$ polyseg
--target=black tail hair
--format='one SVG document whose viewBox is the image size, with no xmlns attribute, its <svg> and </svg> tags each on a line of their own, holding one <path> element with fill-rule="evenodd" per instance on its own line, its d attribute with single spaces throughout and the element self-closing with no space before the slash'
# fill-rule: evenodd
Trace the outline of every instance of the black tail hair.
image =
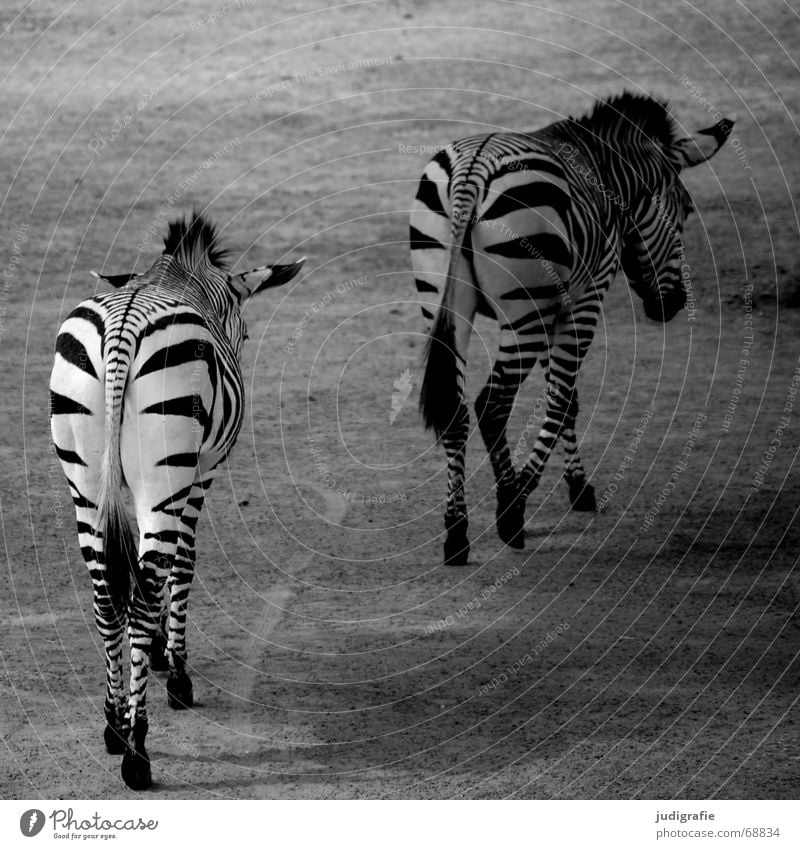
<svg viewBox="0 0 800 849">
<path fill-rule="evenodd" d="M 124 624 L 127 616 L 130 593 L 130 579 L 137 561 L 137 547 L 128 517 L 119 503 L 115 501 L 105 512 L 103 518 L 103 547 L 107 581 L 112 604 L 120 626 Z"/>
<path fill-rule="evenodd" d="M 433 429 L 439 441 L 443 435 L 447 426 L 457 413 L 458 401 L 457 390 L 458 372 L 456 358 L 454 325 L 451 312 L 447 305 L 448 297 L 445 295 L 427 342 L 424 356 L 425 370 L 421 389 L 419 406 L 426 429 Z"/>
</svg>

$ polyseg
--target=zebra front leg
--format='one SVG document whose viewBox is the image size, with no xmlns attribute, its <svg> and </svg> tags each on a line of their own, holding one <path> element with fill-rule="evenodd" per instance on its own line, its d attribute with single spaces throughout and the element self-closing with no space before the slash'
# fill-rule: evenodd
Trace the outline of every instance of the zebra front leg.
<svg viewBox="0 0 800 849">
<path fill-rule="evenodd" d="M 577 391 L 576 386 L 578 371 L 592 341 L 604 288 L 600 283 L 594 289 L 581 299 L 571 311 L 559 316 L 551 340 L 548 368 L 546 374 L 548 403 L 546 417 L 530 456 L 520 476 L 522 493 L 526 497 L 537 485 L 556 440 L 562 437 L 566 452 L 566 467 L 565 474 L 570 490 L 570 499 L 574 509 L 587 511 L 595 509 L 593 488 L 587 483 L 585 472 L 578 455 L 575 431 L 575 422 L 578 411 Z"/>
<path fill-rule="evenodd" d="M 599 313 L 602 295 L 613 277 L 609 277 L 597 283 L 593 290 L 585 294 L 570 313 L 558 321 L 551 360 L 554 373 L 553 378 L 559 384 L 555 397 L 567 400 L 566 411 L 560 432 L 565 451 L 565 478 L 569 488 L 569 497 L 573 510 L 591 512 L 596 510 L 596 501 L 593 487 L 589 484 L 578 452 L 575 428 L 579 409 L 576 383 L 578 371 L 592 341 Z M 549 372 L 547 378 L 551 383 L 551 377 Z M 555 406 L 560 410 L 560 403 Z"/>
<path fill-rule="evenodd" d="M 588 483 L 586 474 L 578 450 L 575 423 L 578 410 L 577 393 L 576 389 L 569 407 L 567 421 L 561 434 L 561 438 L 565 453 L 565 459 L 564 476 L 569 488 L 569 498 L 573 510 L 581 512 L 593 512 L 597 510 L 594 488 Z"/>
<path fill-rule="evenodd" d="M 519 476 L 520 484 L 519 495 L 526 500 L 531 492 L 537 487 L 555 443 L 563 433 L 568 419 L 568 410 L 574 389 L 549 381 L 547 390 L 548 404 L 545 418 L 535 443 L 527 461 Z"/>
</svg>

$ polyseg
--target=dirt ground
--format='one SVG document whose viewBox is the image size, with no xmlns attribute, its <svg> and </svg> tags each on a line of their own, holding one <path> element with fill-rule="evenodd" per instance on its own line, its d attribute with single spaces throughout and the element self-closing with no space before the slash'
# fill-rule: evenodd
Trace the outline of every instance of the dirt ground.
<svg viewBox="0 0 800 849">
<path fill-rule="evenodd" d="M 200 4 L 125 3 L 101 17 L 94 3 L 12 2 L 2 8 L 2 284 L 0 296 L 3 569 L 0 590 L 0 795 L 4 798 L 130 798 L 102 741 L 103 658 L 91 614 L 90 583 L 78 549 L 68 490 L 48 440 L 47 384 L 56 329 L 65 312 L 96 289 L 88 269 L 123 272 L 150 265 L 169 217 L 199 204 L 220 222 L 242 269 L 306 254 L 304 275 L 247 307 L 251 338 L 243 355 L 249 408 L 237 448 L 215 484 L 199 527 L 198 570 L 190 605 L 189 650 L 197 704 L 189 713 L 168 710 L 163 676 L 150 679 L 150 747 L 157 798 L 794 798 L 798 792 L 798 465 L 800 441 L 797 193 L 798 15 L 789 3 L 562 2 L 552 10 L 520 3 L 370 2 L 319 10 L 312 2 Z M 733 137 L 713 161 L 685 176 L 697 209 L 685 236 L 695 310 L 664 327 L 648 322 L 622 277 L 613 286 L 581 378 L 581 452 L 605 509 L 592 516 L 570 513 L 557 455 L 529 502 L 525 553 L 504 550 L 494 532 L 491 471 L 477 433 L 470 438 L 468 466 L 473 557 L 463 570 L 441 566 L 444 455 L 422 428 L 416 409 L 422 340 L 406 242 L 408 209 L 430 147 L 473 132 L 538 127 L 625 87 L 665 96 L 687 132 L 709 125 L 715 112 L 739 114 Z M 497 328 L 480 321 L 471 348 L 469 388 L 473 398 L 490 368 Z M 526 385 L 512 418 L 509 441 L 518 444 L 543 386 L 539 370 Z"/>
</svg>

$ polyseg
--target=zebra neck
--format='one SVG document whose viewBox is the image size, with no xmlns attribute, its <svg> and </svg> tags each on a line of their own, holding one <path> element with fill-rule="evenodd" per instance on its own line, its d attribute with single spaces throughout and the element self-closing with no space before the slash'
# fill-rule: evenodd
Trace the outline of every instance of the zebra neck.
<svg viewBox="0 0 800 849">
<path fill-rule="evenodd" d="M 210 291 L 216 281 L 211 280 L 207 281 L 203 280 L 203 269 L 192 270 L 187 268 L 172 256 L 162 255 L 156 260 L 148 271 L 137 281 L 136 288 L 146 288 L 155 295 L 159 294 L 190 306 L 217 330 L 223 334 L 223 320 Z"/>
</svg>

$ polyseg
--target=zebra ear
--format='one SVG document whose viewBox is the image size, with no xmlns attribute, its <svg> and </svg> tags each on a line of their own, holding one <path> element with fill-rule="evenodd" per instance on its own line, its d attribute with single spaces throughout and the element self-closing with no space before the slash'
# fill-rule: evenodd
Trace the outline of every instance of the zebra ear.
<svg viewBox="0 0 800 849">
<path fill-rule="evenodd" d="M 129 281 L 143 275 L 135 273 L 116 275 L 103 275 L 91 269 L 90 274 L 97 279 L 102 279 L 114 287 L 119 288 L 127 284 Z"/>
<path fill-rule="evenodd" d="M 302 267 L 305 261 L 305 256 L 298 261 L 290 264 L 267 266 L 265 274 L 251 291 L 252 295 L 268 289 L 283 285 L 295 277 Z"/>
<path fill-rule="evenodd" d="M 712 126 L 699 131 L 691 137 L 682 139 L 676 142 L 673 148 L 678 160 L 679 168 L 692 167 L 707 161 L 715 154 L 730 135 L 734 122 L 734 117 L 727 119 L 722 119 Z"/>
</svg>

